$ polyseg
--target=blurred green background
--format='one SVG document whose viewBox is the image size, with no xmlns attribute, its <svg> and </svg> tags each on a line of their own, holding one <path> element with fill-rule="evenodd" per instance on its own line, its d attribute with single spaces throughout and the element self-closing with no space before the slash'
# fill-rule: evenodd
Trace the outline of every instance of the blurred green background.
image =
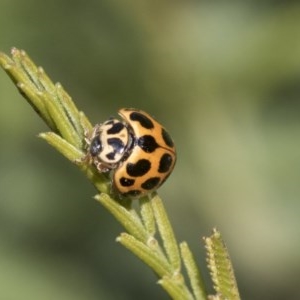
<svg viewBox="0 0 300 300">
<path fill-rule="evenodd" d="M 210 284 L 205 266 L 205 254 L 201 237 L 209 234 L 212 227 L 217 226 L 223 234 L 232 257 L 242 299 L 299 299 L 300 257 L 300 58 L 300 1 L 198 1 L 194 0 L 126 1 L 116 0 L 74 1 L 0 0 L 0 50 L 7 52 L 14 46 L 26 50 L 36 63 L 43 66 L 53 80 L 61 82 L 80 108 L 96 123 L 116 114 L 120 107 L 135 107 L 145 110 L 162 122 L 172 135 L 177 144 L 178 160 L 174 173 L 160 190 L 178 238 L 189 243 Z M 155 275 L 130 253 L 114 241 L 122 229 L 104 209 L 92 199 L 95 190 L 78 170 L 42 141 L 35 136 L 47 128 L 20 95 L 5 73 L 0 70 L 0 300 L 24 300 L 165 299 L 169 298 L 156 283 Z"/>
</svg>

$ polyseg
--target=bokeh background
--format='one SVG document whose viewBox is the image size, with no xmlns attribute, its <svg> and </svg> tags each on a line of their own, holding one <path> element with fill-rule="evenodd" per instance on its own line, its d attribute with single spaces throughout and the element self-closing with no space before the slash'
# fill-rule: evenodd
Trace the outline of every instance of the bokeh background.
<svg viewBox="0 0 300 300">
<path fill-rule="evenodd" d="M 25 49 L 38 64 L 42 65 L 53 80 L 61 82 L 80 108 L 96 123 L 116 114 L 119 107 L 136 107 L 147 111 L 163 123 L 177 143 L 178 160 L 174 173 L 160 190 L 178 238 L 189 243 L 211 287 L 205 266 L 205 253 L 201 238 L 217 226 L 223 234 L 233 261 L 242 299 L 299 299 L 300 257 L 300 56 L 300 1 L 200 1 L 184 0 L 124 1 L 118 0 L 74 1 L 0 0 L 0 50 L 7 52 L 14 46 Z M 91 198 L 96 191 L 78 170 L 36 136 L 47 128 L 20 95 L 6 74 L 0 71 L 0 300 L 24 300 L 165 299 L 169 298 L 156 283 L 155 275 L 130 253 L 114 241 L 122 229 L 102 207 Z"/>
</svg>

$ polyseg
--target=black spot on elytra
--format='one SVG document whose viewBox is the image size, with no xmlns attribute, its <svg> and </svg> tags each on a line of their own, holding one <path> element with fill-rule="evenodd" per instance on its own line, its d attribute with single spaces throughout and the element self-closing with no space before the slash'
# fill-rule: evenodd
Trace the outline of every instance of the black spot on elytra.
<svg viewBox="0 0 300 300">
<path fill-rule="evenodd" d="M 123 130 L 124 126 L 125 127 L 123 123 L 119 122 L 118 122 L 114 124 L 113 125 L 109 130 L 108 128 L 107 133 L 109 134 L 116 134 Z"/>
<path fill-rule="evenodd" d="M 158 177 L 154 177 L 147 179 L 141 186 L 143 189 L 150 190 L 154 189 L 159 183 L 160 182 L 160 178 Z"/>
<path fill-rule="evenodd" d="M 127 187 L 132 186 L 134 184 L 135 180 L 134 179 L 124 178 L 126 177 L 121 177 L 121 179 L 119 181 L 122 186 Z"/>
<path fill-rule="evenodd" d="M 124 149 L 125 146 L 122 140 L 118 138 L 108 138 L 107 141 L 110 146 L 114 149 L 114 152 L 121 153 Z"/>
<path fill-rule="evenodd" d="M 91 155 L 93 156 L 97 156 L 102 149 L 102 146 L 99 136 L 96 136 L 91 142 L 90 146 L 90 150 L 89 150 Z"/>
<path fill-rule="evenodd" d="M 163 139 L 167 146 L 172 147 L 174 147 L 174 145 L 173 141 L 167 131 L 163 128 L 162 129 L 162 135 Z"/>
<path fill-rule="evenodd" d="M 157 147 L 159 147 L 159 146 L 156 142 L 154 138 L 150 135 L 145 135 L 141 137 L 140 137 L 137 142 L 138 146 L 147 153 L 151 153 L 154 152 Z"/>
<path fill-rule="evenodd" d="M 149 160 L 143 159 L 141 159 L 134 164 L 132 163 L 128 163 L 126 167 L 127 174 L 133 177 L 139 177 L 144 175 L 149 171 L 151 167 L 151 162 L 150 164 Z"/>
<path fill-rule="evenodd" d="M 134 121 L 138 121 L 142 127 L 147 128 L 145 129 L 150 129 L 154 128 L 154 125 L 152 121 L 147 117 L 143 114 L 138 112 L 132 112 L 130 115 L 130 120 Z"/>
<path fill-rule="evenodd" d="M 162 155 L 161 159 L 160 159 L 158 172 L 163 173 L 165 173 L 169 171 L 172 165 L 173 161 L 173 159 L 171 155 L 167 153 L 166 153 Z"/>
</svg>

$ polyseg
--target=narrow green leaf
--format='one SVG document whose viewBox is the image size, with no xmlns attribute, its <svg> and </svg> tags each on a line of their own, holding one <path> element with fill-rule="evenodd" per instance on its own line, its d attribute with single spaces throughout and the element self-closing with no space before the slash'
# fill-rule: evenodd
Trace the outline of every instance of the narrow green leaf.
<svg viewBox="0 0 300 300">
<path fill-rule="evenodd" d="M 110 180 L 100 173 L 93 167 L 81 160 L 85 154 L 69 143 L 60 136 L 52 132 L 48 132 L 39 134 L 39 138 L 40 137 L 48 142 L 52 146 L 73 163 L 79 166 L 82 171 L 84 172 L 88 179 L 90 179 L 99 192 L 108 193 L 109 191 L 109 184 Z"/>
<path fill-rule="evenodd" d="M 23 71 L 21 67 L 20 69 L 20 64 L 16 64 L 18 63 L 16 61 L 5 54 L 4 53 L 0 53 L 0 63 L 2 67 L 9 76 L 13 81 L 16 85 L 17 84 L 20 82 L 24 82 L 24 80 L 18 80 L 21 78 L 27 78 L 25 74 L 23 74 Z"/>
<path fill-rule="evenodd" d="M 83 137 L 84 133 L 84 129 L 81 125 L 81 119 L 80 114 L 77 108 L 72 100 L 70 96 L 64 89 L 60 83 L 57 83 L 55 87 L 56 87 L 56 92 L 58 96 L 58 98 L 66 113 L 68 117 L 74 128 L 79 136 Z"/>
<path fill-rule="evenodd" d="M 25 55 L 23 65 L 30 69 L 30 67 L 34 68 L 35 73 L 32 72 L 31 76 L 38 78 L 35 81 L 40 90 L 44 92 L 45 96 L 45 104 L 47 108 L 49 102 L 53 103 L 59 109 L 61 109 L 65 119 L 69 122 L 77 133 L 77 135 L 83 136 L 83 132 L 81 127 L 80 120 L 79 112 L 77 108 L 71 98 L 66 92 L 63 88 L 60 83 L 54 84 L 47 75 L 42 67 L 36 67 L 30 59 Z M 48 97 L 51 97 L 51 101 L 49 101 Z"/>
<path fill-rule="evenodd" d="M 143 222 L 148 232 L 151 236 L 154 236 L 156 231 L 156 228 L 154 215 L 151 203 L 151 200 L 148 198 L 150 197 L 144 197 L 139 200 L 141 209 L 141 214 Z"/>
<path fill-rule="evenodd" d="M 70 101 L 62 90 L 60 86 L 56 87 L 41 67 L 37 67 L 34 63 L 24 51 L 13 48 L 12 51 L 13 64 L 9 61 L 10 68 L 6 68 L 6 70 L 18 85 L 20 91 L 39 114 L 47 123 L 52 130 L 56 131 L 58 130 L 66 140 L 79 148 L 82 147 L 82 129 L 80 129 L 79 114 L 77 109 L 75 109 L 75 104 L 71 105 Z M 79 135 L 81 132 L 81 138 Z M 78 131 L 73 128 L 75 127 Z"/>
<path fill-rule="evenodd" d="M 13 60 L 9 57 L 9 56 L 2 52 L 0 52 L 0 64 L 4 70 L 11 68 L 14 64 Z"/>
<path fill-rule="evenodd" d="M 102 193 L 100 194 L 95 196 L 95 199 L 99 201 L 105 208 L 109 210 L 114 217 L 122 224 L 127 231 L 141 241 L 146 242 L 148 238 L 148 235 L 140 219 L 136 217 L 136 216 L 132 214 L 124 207 L 119 203 L 113 199 L 107 194 Z"/>
<path fill-rule="evenodd" d="M 44 103 L 46 103 L 46 106 L 51 116 L 57 127 L 59 132 L 68 142 L 77 147 L 80 148 L 82 147 L 82 137 L 79 136 L 69 119 L 60 102 L 58 101 L 53 101 L 53 100 L 56 96 L 45 93 L 43 95 Z"/>
<path fill-rule="evenodd" d="M 160 280 L 158 282 L 168 293 L 171 297 L 172 299 L 177 300 L 192 300 L 194 299 L 190 292 L 188 290 L 183 284 L 176 282 L 176 279 L 172 278 L 168 276 L 165 276 Z"/>
<path fill-rule="evenodd" d="M 88 131 L 92 130 L 93 126 L 88 119 L 84 113 L 85 112 L 80 111 L 79 113 L 80 121 L 81 126 L 84 131 L 87 131 L 82 133 L 86 134 Z"/>
<path fill-rule="evenodd" d="M 39 75 L 43 74 L 39 71 L 39 67 L 35 65 L 36 64 L 32 61 L 24 50 L 19 50 L 15 48 L 13 48 L 11 52 L 14 60 L 17 63 L 18 67 L 22 68 L 27 77 L 27 82 L 23 82 L 29 84 L 31 83 L 37 91 L 45 91 L 46 89 L 40 81 Z M 52 85 L 52 91 L 53 89 L 53 83 Z"/>
<path fill-rule="evenodd" d="M 42 96 L 43 89 L 38 87 L 35 83 L 37 80 L 38 75 L 36 75 L 34 79 L 32 77 L 34 72 L 25 70 L 22 64 L 22 59 L 26 59 L 26 53 L 14 48 L 12 50 L 12 59 L 2 53 L 0 55 L 0 61 L 1 65 L 6 72 L 10 77 L 16 84 L 20 92 L 34 109 L 44 120 L 51 129 L 55 131 L 56 127 L 51 118 L 48 112 L 41 96 Z M 36 66 L 33 66 L 34 70 L 38 70 Z"/>
<path fill-rule="evenodd" d="M 208 266 L 215 289 L 222 299 L 239 300 L 240 298 L 239 294 L 232 264 L 230 260 L 229 254 L 227 249 L 221 237 L 221 233 L 214 228 L 213 233 L 210 237 L 204 238 L 206 250 L 207 250 L 207 258 Z"/>
<path fill-rule="evenodd" d="M 62 154 L 73 163 L 76 163 L 76 161 L 81 159 L 84 154 L 84 153 L 79 150 L 60 136 L 52 132 L 45 132 L 47 133 L 42 133 L 38 136 L 45 140 L 58 151 Z"/>
<path fill-rule="evenodd" d="M 196 300 L 203 300 L 207 299 L 204 283 L 200 274 L 199 268 L 198 268 L 192 253 L 189 248 L 188 244 L 186 242 L 182 242 L 180 245 L 181 255 L 190 280 L 191 286 Z"/>
<path fill-rule="evenodd" d="M 178 271 L 181 267 L 181 263 L 179 251 L 177 242 L 171 225 L 165 210 L 162 202 L 159 196 L 155 195 L 151 200 L 151 202 L 154 213 L 160 234 L 162 238 L 166 252 L 170 262 L 174 269 L 174 271 Z"/>
<path fill-rule="evenodd" d="M 158 253 L 154 251 L 142 242 L 138 240 L 133 236 L 126 233 L 122 233 L 117 239 L 117 241 L 121 243 L 121 244 L 132 252 L 149 266 L 153 269 L 155 273 L 162 277 L 172 272 L 171 267 Z"/>
<path fill-rule="evenodd" d="M 58 132 L 57 128 L 50 115 L 44 103 L 43 94 L 43 92 L 34 90 L 28 85 L 23 83 L 24 82 L 19 82 L 17 85 L 19 91 L 37 113 L 45 122 L 48 126 L 49 128 L 55 132 Z"/>
<path fill-rule="evenodd" d="M 27 68 L 34 68 L 34 73 L 31 75 L 36 77 L 36 83 L 37 87 L 43 91 L 47 91 L 52 94 L 55 94 L 55 91 L 56 87 L 52 80 L 49 77 L 41 66 L 36 66 L 33 62 L 28 56 L 27 53 L 24 57 L 24 61 L 26 61 L 26 64 Z M 23 65 L 25 66 L 24 62 Z"/>
</svg>

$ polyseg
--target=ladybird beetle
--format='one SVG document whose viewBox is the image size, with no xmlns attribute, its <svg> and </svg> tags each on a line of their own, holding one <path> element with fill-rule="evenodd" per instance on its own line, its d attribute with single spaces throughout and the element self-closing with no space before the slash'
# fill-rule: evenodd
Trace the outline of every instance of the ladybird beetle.
<svg viewBox="0 0 300 300">
<path fill-rule="evenodd" d="M 110 172 L 113 188 L 121 195 L 133 197 L 141 197 L 157 189 L 167 178 L 173 170 L 176 160 L 176 152 L 174 144 L 170 136 L 163 126 L 148 114 L 143 111 L 135 109 L 121 108 L 118 113 L 122 117 L 122 121 L 112 118 L 101 124 L 97 124 L 86 138 L 87 146 L 87 157 L 90 162 L 94 164 L 100 173 Z"/>
</svg>

